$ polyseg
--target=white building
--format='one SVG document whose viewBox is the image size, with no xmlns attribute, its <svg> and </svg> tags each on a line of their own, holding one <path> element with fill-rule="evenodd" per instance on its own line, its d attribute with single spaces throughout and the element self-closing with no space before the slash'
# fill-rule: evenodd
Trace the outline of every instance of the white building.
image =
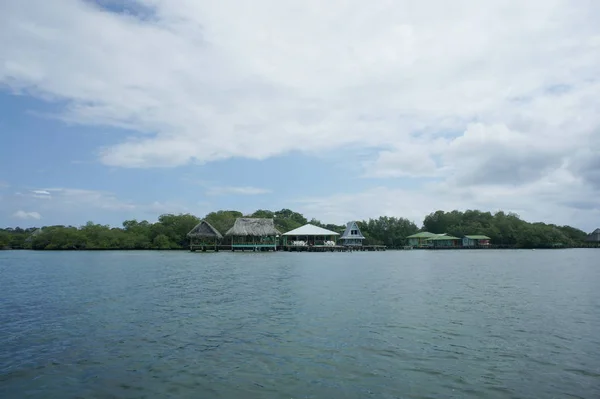
<svg viewBox="0 0 600 399">
<path fill-rule="evenodd" d="M 305 225 L 285 233 L 283 235 L 284 246 L 335 246 L 336 244 L 337 237 L 339 233 L 309 224 Z"/>
</svg>

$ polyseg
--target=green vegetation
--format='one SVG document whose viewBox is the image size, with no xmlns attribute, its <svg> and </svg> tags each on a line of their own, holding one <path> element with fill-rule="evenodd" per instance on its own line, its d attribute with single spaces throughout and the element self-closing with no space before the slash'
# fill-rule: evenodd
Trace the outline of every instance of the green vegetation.
<svg viewBox="0 0 600 399">
<path fill-rule="evenodd" d="M 384 217 L 358 222 L 360 229 L 366 238 L 365 245 L 385 245 L 391 248 L 399 248 L 406 244 L 406 237 L 421 231 L 436 233 L 445 233 L 458 237 L 469 234 L 490 236 L 492 244 L 502 247 L 520 248 L 568 247 L 581 245 L 587 235 L 584 231 L 568 226 L 559 226 L 541 223 L 529 223 L 520 219 L 516 214 L 500 212 L 494 213 L 470 210 L 465 212 L 454 211 L 450 212 L 437 211 L 425 217 L 422 230 L 406 218 Z M 48 250 L 99 249 L 185 249 L 188 245 L 187 233 L 201 220 L 197 217 L 189 214 L 166 214 L 160 216 L 156 223 L 150 223 L 146 221 L 126 220 L 119 229 L 90 222 L 81 227 L 65 226 L 48 226 L 41 229 L 36 228 L 22 229 L 0 229 L 0 248 Z M 282 233 L 309 223 L 341 233 L 346 229 L 344 225 L 326 224 L 314 219 L 309 221 L 301 214 L 288 209 L 277 211 L 259 210 L 250 215 L 243 215 L 240 211 L 226 210 L 208 213 L 204 218 L 223 234 L 233 226 L 236 218 L 243 216 L 273 218 L 276 226 Z M 227 245 L 227 236 L 223 243 Z"/>
<path fill-rule="evenodd" d="M 0 249 L 22 249 L 31 248 L 31 246 L 26 242 L 28 238 L 33 232 L 37 230 L 36 228 L 30 228 L 26 229 L 16 228 L 14 229 L 10 228 L 5 229 L 0 229 Z"/>
<path fill-rule="evenodd" d="M 494 214 L 475 210 L 470 210 L 465 212 L 454 211 L 450 212 L 437 211 L 426 216 L 423 223 L 423 230 L 435 233 L 445 233 L 459 237 L 469 234 L 490 236 L 492 244 L 502 247 L 530 248 L 571 247 L 581 245 L 585 239 L 586 233 L 574 227 L 540 223 L 529 223 L 523 220 L 517 215 L 513 213 L 505 213 L 501 211 Z"/>
</svg>

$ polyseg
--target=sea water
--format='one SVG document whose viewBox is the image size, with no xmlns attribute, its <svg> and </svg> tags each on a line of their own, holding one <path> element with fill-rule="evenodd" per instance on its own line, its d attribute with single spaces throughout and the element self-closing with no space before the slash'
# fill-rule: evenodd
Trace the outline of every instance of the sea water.
<svg viewBox="0 0 600 399">
<path fill-rule="evenodd" d="M 402 251 L 335 253 L 192 253 L 183 251 L 153 252 L 52 252 L 0 251 L 0 397 L 7 398 L 380 398 L 600 398 L 600 271 L 599 250 L 519 250 Z"/>
</svg>

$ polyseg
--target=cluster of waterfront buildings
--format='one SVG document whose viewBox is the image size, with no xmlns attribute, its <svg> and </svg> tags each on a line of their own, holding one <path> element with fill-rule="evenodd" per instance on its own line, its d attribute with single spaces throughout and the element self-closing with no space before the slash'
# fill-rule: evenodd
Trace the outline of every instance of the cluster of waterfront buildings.
<svg viewBox="0 0 600 399">
<path fill-rule="evenodd" d="M 364 237 L 355 221 L 348 222 L 345 230 L 342 234 L 310 224 L 305 225 L 285 233 L 281 233 L 275 226 L 273 219 L 265 218 L 237 218 L 233 226 L 223 235 L 207 221 L 203 220 L 187 234 L 190 241 L 190 247 L 191 251 L 213 249 L 217 251 L 224 237 L 230 237 L 230 250 L 276 250 L 280 249 L 295 251 L 337 250 L 354 249 L 362 249 Z M 370 249 L 385 249 L 381 246 L 370 246 Z"/>
<path fill-rule="evenodd" d="M 240 250 L 274 250 L 282 249 L 288 251 L 331 251 L 354 250 L 384 250 L 385 246 L 370 245 L 366 246 L 362 244 L 365 239 L 356 221 L 348 222 L 342 234 L 310 224 L 305 225 L 285 233 L 281 233 L 275 226 L 273 219 L 263 218 L 244 218 L 237 218 L 232 228 L 226 232 L 225 236 L 230 238 L 230 247 L 231 251 Z M 408 243 L 405 249 L 420 248 L 484 248 L 490 246 L 490 238 L 482 235 L 468 235 L 462 238 L 455 237 L 447 234 L 437 234 L 426 232 L 421 232 L 407 237 Z M 191 251 L 200 250 L 205 251 L 209 249 L 218 250 L 223 239 L 223 235 L 204 219 L 187 234 L 190 240 L 190 247 Z"/>
<path fill-rule="evenodd" d="M 438 234 L 427 232 L 420 232 L 407 237 L 409 247 L 416 248 L 486 248 L 490 246 L 490 237 L 483 235 L 466 235 L 461 238 L 444 233 Z"/>
</svg>

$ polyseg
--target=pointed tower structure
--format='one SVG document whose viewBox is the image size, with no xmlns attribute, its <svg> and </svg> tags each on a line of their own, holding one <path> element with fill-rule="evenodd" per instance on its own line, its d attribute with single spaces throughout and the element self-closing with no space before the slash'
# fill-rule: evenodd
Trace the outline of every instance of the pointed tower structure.
<svg viewBox="0 0 600 399">
<path fill-rule="evenodd" d="M 347 223 L 346 228 L 344 232 L 340 238 L 341 245 L 348 246 L 358 247 L 362 246 L 363 242 L 365 238 L 361 232 L 358 226 L 356 221 L 351 221 Z"/>
</svg>

